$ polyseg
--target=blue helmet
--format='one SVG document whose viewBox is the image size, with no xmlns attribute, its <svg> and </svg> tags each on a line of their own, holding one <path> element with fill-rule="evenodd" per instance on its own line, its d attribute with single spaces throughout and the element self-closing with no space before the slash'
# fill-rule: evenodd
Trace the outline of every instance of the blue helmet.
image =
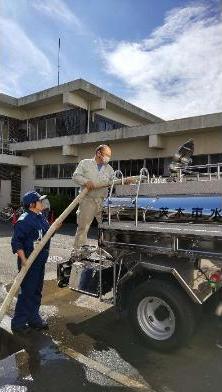
<svg viewBox="0 0 222 392">
<path fill-rule="evenodd" d="M 39 201 L 37 200 L 42 200 L 48 197 L 46 196 L 48 195 L 45 195 L 41 196 L 38 192 L 34 191 L 30 191 L 26 193 L 25 194 L 23 197 L 22 202 L 25 207 L 26 204 L 26 206 L 31 204 L 32 203 Z"/>
</svg>

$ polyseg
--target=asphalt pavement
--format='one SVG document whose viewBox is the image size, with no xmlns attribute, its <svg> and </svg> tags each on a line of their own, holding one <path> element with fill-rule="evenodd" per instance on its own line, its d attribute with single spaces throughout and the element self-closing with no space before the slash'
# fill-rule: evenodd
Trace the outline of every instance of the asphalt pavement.
<svg viewBox="0 0 222 392">
<path fill-rule="evenodd" d="M 61 347 L 68 347 L 101 364 L 117 372 L 147 385 L 148 390 L 155 392 L 217 392 L 221 390 L 222 332 L 221 302 L 209 304 L 204 308 L 204 314 L 197 327 L 195 334 L 186 347 L 168 354 L 161 354 L 141 345 L 133 334 L 128 321 L 120 318 L 116 309 L 109 304 L 100 302 L 96 299 L 72 291 L 67 288 L 61 289 L 56 286 L 56 264 L 58 260 L 68 258 L 72 247 L 73 236 L 75 231 L 74 225 L 69 224 L 63 226 L 61 230 L 53 237 L 51 245 L 50 256 L 47 264 L 44 289 L 41 311 L 43 317 L 48 320 L 50 328 L 48 332 L 43 334 L 34 332 L 24 341 L 19 340 L 6 331 L 1 329 L 0 340 L 0 392 L 53 391 L 127 391 L 131 389 L 117 383 L 95 370 L 81 364 L 62 352 Z M 10 242 L 12 227 L 8 224 L 0 224 L 0 304 L 4 298 L 17 272 L 16 267 L 16 257 L 11 253 Z M 97 235 L 95 227 L 90 232 L 90 243 L 95 244 Z M 8 316 L 12 316 L 16 298 L 14 300 Z"/>
</svg>

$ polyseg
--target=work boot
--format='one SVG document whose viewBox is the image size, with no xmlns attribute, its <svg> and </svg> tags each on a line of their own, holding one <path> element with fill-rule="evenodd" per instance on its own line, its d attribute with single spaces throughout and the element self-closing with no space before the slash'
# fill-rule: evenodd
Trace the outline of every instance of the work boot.
<svg viewBox="0 0 222 392">
<path fill-rule="evenodd" d="M 49 328 L 48 323 L 46 321 L 42 320 L 41 322 L 35 323 L 29 323 L 29 325 L 32 329 L 39 330 L 48 330 Z"/>
<path fill-rule="evenodd" d="M 20 327 L 11 326 L 11 328 L 12 332 L 20 335 L 26 335 L 30 333 L 31 332 L 31 328 L 27 325 Z"/>
</svg>

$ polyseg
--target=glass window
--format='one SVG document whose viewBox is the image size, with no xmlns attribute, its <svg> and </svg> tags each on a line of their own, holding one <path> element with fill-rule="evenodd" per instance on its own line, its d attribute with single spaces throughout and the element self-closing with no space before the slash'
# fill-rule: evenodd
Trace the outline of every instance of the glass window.
<svg viewBox="0 0 222 392">
<path fill-rule="evenodd" d="M 72 178 L 73 172 L 75 171 L 77 164 L 75 163 L 67 163 L 65 164 L 60 164 L 59 178 L 67 179 Z"/>
<path fill-rule="evenodd" d="M 56 119 L 56 136 L 63 136 L 67 134 L 65 118 L 64 117 L 61 113 Z"/>
<path fill-rule="evenodd" d="M 69 135 L 75 134 L 79 134 L 80 132 L 80 117 L 81 115 L 79 110 L 75 109 L 71 110 L 64 113 L 67 133 Z"/>
<path fill-rule="evenodd" d="M 146 162 L 146 168 L 148 169 L 150 176 L 154 176 L 152 175 L 159 176 L 163 176 L 164 174 L 164 158 L 152 158 L 150 159 L 146 159 L 145 164 Z"/>
<path fill-rule="evenodd" d="M 118 161 L 111 161 L 110 164 L 112 167 L 114 171 L 118 170 Z"/>
<path fill-rule="evenodd" d="M 56 164 L 52 164 L 54 165 L 44 165 L 43 168 L 43 178 L 58 178 L 58 165 Z"/>
<path fill-rule="evenodd" d="M 37 165 L 35 168 L 35 178 L 37 179 L 41 179 L 42 177 L 43 169 L 42 171 L 43 167 L 42 165 Z"/>
<path fill-rule="evenodd" d="M 9 135 L 9 128 L 7 119 L 1 119 L 0 122 L 0 140 L 7 140 Z"/>
<path fill-rule="evenodd" d="M 37 140 L 37 120 L 30 120 L 29 123 L 29 140 L 32 141 Z"/>
<path fill-rule="evenodd" d="M 222 153 L 220 154 L 214 154 L 210 155 L 210 160 L 212 164 L 222 163 Z"/>
<path fill-rule="evenodd" d="M 62 195 L 66 196 L 70 199 L 72 199 L 76 197 L 78 192 L 78 188 L 72 187 L 60 187 L 59 190 L 59 194 Z"/>
<path fill-rule="evenodd" d="M 38 139 L 45 139 L 46 137 L 46 120 L 44 119 L 39 119 L 38 124 Z"/>
<path fill-rule="evenodd" d="M 143 159 L 139 159 L 137 160 L 132 160 L 131 163 L 131 171 L 130 176 L 134 176 L 139 175 L 140 171 L 144 166 L 144 161 Z"/>
<path fill-rule="evenodd" d="M 124 177 L 130 176 L 131 170 L 131 160 L 124 160 L 120 161 L 120 169 L 122 172 Z"/>
<path fill-rule="evenodd" d="M 43 176 L 44 180 L 45 178 L 49 178 L 50 169 L 50 165 L 44 165 L 43 168 Z"/>
<path fill-rule="evenodd" d="M 28 140 L 27 133 L 27 121 L 19 121 L 18 124 L 17 134 L 18 136 L 18 141 L 23 142 L 21 141 L 26 141 Z"/>
<path fill-rule="evenodd" d="M 47 137 L 50 138 L 56 137 L 56 118 L 50 118 L 46 120 L 47 128 Z"/>
<path fill-rule="evenodd" d="M 106 121 L 106 130 L 109 131 L 107 130 L 112 130 L 114 127 L 113 123 L 109 122 L 111 121 Z"/>
<path fill-rule="evenodd" d="M 98 122 L 98 125 L 96 131 L 105 131 L 106 129 L 106 121 L 104 119 L 100 118 Z"/>
<path fill-rule="evenodd" d="M 50 165 L 50 178 L 58 178 L 58 165 L 56 164 L 54 165 Z"/>
<path fill-rule="evenodd" d="M 192 161 L 191 165 L 206 165 L 208 162 L 208 155 L 197 155 L 192 157 Z"/>
</svg>

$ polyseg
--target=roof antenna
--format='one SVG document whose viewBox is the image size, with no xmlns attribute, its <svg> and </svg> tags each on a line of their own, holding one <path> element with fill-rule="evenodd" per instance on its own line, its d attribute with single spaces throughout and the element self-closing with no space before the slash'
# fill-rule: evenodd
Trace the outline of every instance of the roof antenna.
<svg viewBox="0 0 222 392">
<path fill-rule="evenodd" d="M 60 83 L 60 38 L 59 36 L 58 45 L 58 87 Z"/>
</svg>

